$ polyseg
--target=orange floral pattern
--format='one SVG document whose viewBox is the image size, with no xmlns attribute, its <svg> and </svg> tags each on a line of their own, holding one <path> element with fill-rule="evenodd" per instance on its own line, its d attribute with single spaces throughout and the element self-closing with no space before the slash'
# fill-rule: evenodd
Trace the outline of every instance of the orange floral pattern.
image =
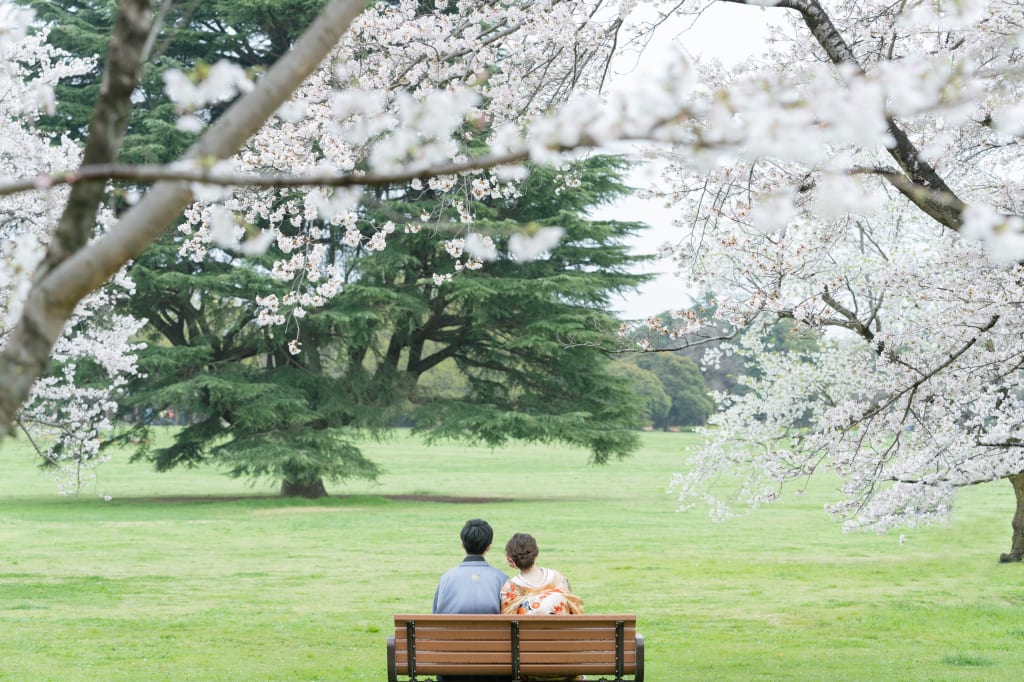
<svg viewBox="0 0 1024 682">
<path fill-rule="evenodd" d="M 568 580 L 559 572 L 544 568 L 545 578 L 541 585 L 532 585 L 518 575 L 506 581 L 501 590 L 501 613 L 506 614 L 531 615 L 562 615 L 583 613 L 583 600 L 572 593 Z"/>
</svg>

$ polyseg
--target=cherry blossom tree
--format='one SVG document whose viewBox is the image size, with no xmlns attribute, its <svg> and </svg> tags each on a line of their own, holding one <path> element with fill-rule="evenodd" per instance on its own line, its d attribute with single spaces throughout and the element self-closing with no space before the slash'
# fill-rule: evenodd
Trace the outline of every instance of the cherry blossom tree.
<svg viewBox="0 0 1024 682">
<path fill-rule="evenodd" d="M 191 189 L 179 183 L 161 183 L 151 189 L 142 202 L 101 235 L 94 234 L 105 185 L 104 179 L 76 179 L 42 261 L 35 269 L 17 321 L 9 327 L 0 361 L 3 390 L 0 399 L 0 424 L 6 433 L 45 367 L 56 342 L 81 300 L 112 276 L 161 232 L 190 201 Z M 193 159 L 224 158 L 235 151 L 320 61 L 362 7 L 357 3 L 336 2 L 326 9 L 305 39 L 262 80 L 261 87 L 246 103 L 246 110 L 223 116 L 215 130 L 200 140 L 191 152 Z M 101 92 L 90 127 L 82 161 L 85 166 L 114 162 L 133 88 L 136 83 L 154 18 L 150 2 L 122 2 L 108 55 Z M 45 187 L 50 181 L 36 179 L 34 185 Z"/>
<path fill-rule="evenodd" d="M 852 528 L 886 529 L 945 519 L 957 488 L 1006 478 L 1018 495 L 1009 562 L 1024 556 L 1024 477 L 1021 318 L 1024 195 L 1021 14 L 1019 2 L 822 3 L 782 0 L 766 10 L 788 14 L 762 56 L 729 70 L 713 64 L 701 68 L 703 113 L 691 126 L 692 143 L 668 151 L 670 194 L 688 234 L 672 253 L 688 276 L 716 291 L 716 318 L 751 331 L 766 319 L 788 318 L 821 337 L 820 352 L 769 353 L 758 334 L 739 336 L 725 352 L 740 354 L 760 370 L 743 395 L 718 395 L 724 410 L 714 418 L 707 442 L 674 481 L 685 506 L 704 499 L 718 518 L 742 505 L 758 506 L 823 469 L 841 477 L 841 497 L 828 509 Z M 737 490 L 714 487 L 725 473 L 741 476 Z M 675 335 L 684 340 L 702 321 L 695 318 Z M 714 365 L 722 350 L 704 359 Z"/>
</svg>

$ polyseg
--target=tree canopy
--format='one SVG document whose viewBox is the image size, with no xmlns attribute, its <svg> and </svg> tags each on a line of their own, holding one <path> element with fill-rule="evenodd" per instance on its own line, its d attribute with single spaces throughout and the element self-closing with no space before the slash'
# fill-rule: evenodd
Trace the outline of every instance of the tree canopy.
<svg viewBox="0 0 1024 682">
<path fill-rule="evenodd" d="M 695 426 L 705 424 L 709 416 L 714 410 L 714 403 L 706 388 L 705 382 L 699 367 L 694 361 L 684 356 L 661 352 L 649 352 L 636 355 L 629 360 L 639 368 L 654 375 L 660 384 L 664 393 L 669 399 L 668 410 L 652 421 L 656 428 L 667 429 L 673 426 Z M 648 389 L 647 395 L 651 395 Z"/>
</svg>

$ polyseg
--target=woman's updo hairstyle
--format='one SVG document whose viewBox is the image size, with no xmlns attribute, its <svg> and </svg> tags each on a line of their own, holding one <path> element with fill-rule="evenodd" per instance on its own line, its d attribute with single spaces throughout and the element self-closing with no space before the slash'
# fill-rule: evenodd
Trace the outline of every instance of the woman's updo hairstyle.
<svg viewBox="0 0 1024 682">
<path fill-rule="evenodd" d="M 524 533 L 516 533 L 511 538 L 506 545 L 505 550 L 508 557 L 512 559 L 518 569 L 521 571 L 527 570 L 532 567 L 539 553 L 538 546 L 535 539 L 531 535 Z"/>
</svg>

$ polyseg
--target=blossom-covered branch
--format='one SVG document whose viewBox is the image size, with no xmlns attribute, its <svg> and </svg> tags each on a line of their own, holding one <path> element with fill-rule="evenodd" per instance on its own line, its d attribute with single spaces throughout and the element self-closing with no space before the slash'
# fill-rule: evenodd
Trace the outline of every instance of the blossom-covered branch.
<svg viewBox="0 0 1024 682">
<path fill-rule="evenodd" d="M 0 356 L 0 428 L 0 435 L 6 435 L 37 378 L 43 373 L 57 339 L 79 301 L 106 281 L 161 233 L 189 202 L 192 192 L 178 183 L 158 183 L 145 198 L 104 235 L 68 254 L 55 266 L 36 278 L 22 308 L 21 316 Z M 281 105 L 306 76 L 318 66 L 363 7 L 362 3 L 351 0 L 333 0 L 290 51 L 275 64 L 253 91 L 240 100 L 202 136 L 189 153 L 192 158 L 225 158 L 238 149 Z M 139 30 L 143 42 L 147 34 Z"/>
</svg>

